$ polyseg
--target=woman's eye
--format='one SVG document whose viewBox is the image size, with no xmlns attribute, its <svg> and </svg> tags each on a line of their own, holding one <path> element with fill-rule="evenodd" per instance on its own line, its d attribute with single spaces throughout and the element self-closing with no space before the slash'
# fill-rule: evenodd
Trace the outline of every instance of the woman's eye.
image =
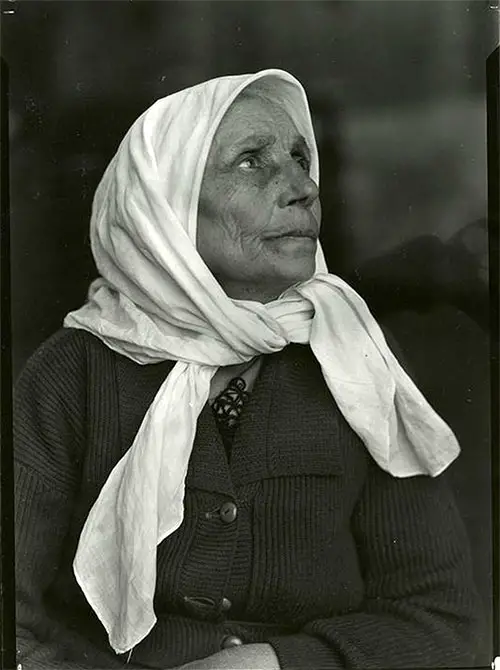
<svg viewBox="0 0 500 670">
<path fill-rule="evenodd" d="M 310 167 L 310 161 L 308 157 L 302 154 L 297 154 L 293 155 L 293 157 L 300 166 L 308 173 L 309 173 Z"/>
<path fill-rule="evenodd" d="M 238 166 L 244 169 L 254 169 L 259 168 L 261 164 L 257 156 L 247 156 L 239 161 Z"/>
</svg>

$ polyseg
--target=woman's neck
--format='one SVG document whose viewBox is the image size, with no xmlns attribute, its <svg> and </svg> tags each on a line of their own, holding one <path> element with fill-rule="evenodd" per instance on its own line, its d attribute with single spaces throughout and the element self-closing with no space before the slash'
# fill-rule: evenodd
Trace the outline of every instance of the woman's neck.
<svg viewBox="0 0 500 670">
<path fill-rule="evenodd" d="M 246 383 L 247 390 L 250 392 L 259 373 L 262 361 L 261 356 L 257 356 L 250 361 L 243 363 L 219 368 L 212 379 L 209 396 L 210 402 L 226 388 L 230 381 L 236 377 L 242 377 Z"/>
<path fill-rule="evenodd" d="M 238 300 L 256 301 L 265 304 L 276 300 L 281 293 L 289 286 L 277 284 L 272 285 L 247 285 L 236 282 L 227 281 L 223 283 L 220 282 L 227 296 L 233 299 Z"/>
</svg>

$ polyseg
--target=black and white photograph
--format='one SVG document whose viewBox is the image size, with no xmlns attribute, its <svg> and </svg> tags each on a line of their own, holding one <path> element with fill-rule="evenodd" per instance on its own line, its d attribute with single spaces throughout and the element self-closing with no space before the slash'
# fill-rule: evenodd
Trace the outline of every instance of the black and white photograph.
<svg viewBox="0 0 500 670">
<path fill-rule="evenodd" d="M 498 213 L 493 204 L 499 162 L 491 143 L 499 105 L 487 64 L 498 45 L 499 9 L 495 0 L 7 0 L 1 3 L 2 111 L 2 381 L 0 665 L 9 670 L 292 670 L 488 668 L 500 666 L 498 519 L 498 350 L 498 277 Z"/>
</svg>

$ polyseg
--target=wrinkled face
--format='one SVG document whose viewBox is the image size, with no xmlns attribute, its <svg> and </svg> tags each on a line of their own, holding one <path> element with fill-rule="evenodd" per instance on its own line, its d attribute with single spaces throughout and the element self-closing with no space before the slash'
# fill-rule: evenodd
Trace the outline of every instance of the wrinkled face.
<svg viewBox="0 0 500 670">
<path fill-rule="evenodd" d="M 315 271 L 315 256 L 320 225 L 320 210 L 317 186 L 309 176 L 310 151 L 288 114 L 279 106 L 265 99 L 250 96 L 238 98 L 225 115 L 214 138 L 206 165 L 198 206 L 197 247 L 202 258 L 230 297 L 268 302 L 294 283 L 310 278 Z"/>
</svg>

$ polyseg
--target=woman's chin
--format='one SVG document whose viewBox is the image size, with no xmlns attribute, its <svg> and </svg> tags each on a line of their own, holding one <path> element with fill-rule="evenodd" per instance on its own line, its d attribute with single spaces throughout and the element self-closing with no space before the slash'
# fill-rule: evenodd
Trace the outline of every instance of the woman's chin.
<svg viewBox="0 0 500 670">
<path fill-rule="evenodd" d="M 310 260 L 304 261 L 300 263 L 294 263 L 290 262 L 287 266 L 281 268 L 280 277 L 282 286 L 284 287 L 281 292 L 282 292 L 295 284 L 307 281 L 314 275 L 315 269 L 315 261 L 314 257 Z"/>
<path fill-rule="evenodd" d="M 314 274 L 316 265 L 316 257 L 317 241 L 309 239 L 309 243 L 301 243 L 286 245 L 286 247 L 280 249 L 279 258 L 277 261 L 277 267 L 279 267 L 280 274 L 284 277 L 290 278 L 292 284 L 301 281 L 306 281 Z"/>
</svg>

